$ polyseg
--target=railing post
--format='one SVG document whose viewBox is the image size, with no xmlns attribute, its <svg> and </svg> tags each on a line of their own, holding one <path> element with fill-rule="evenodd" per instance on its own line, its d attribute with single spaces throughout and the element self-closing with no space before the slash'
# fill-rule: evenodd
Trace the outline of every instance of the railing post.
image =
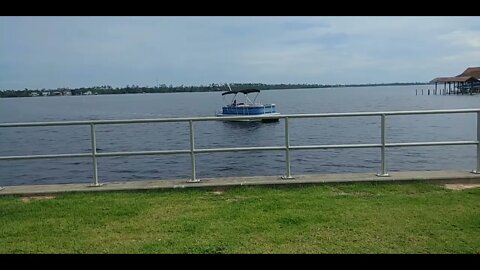
<svg viewBox="0 0 480 270">
<path fill-rule="evenodd" d="M 98 179 L 98 169 L 97 160 L 96 153 L 97 155 L 96 148 L 96 139 L 95 124 L 91 123 L 90 125 L 91 129 L 91 143 L 92 151 L 91 149 L 92 154 L 93 168 L 93 183 L 90 185 L 88 186 L 93 187 L 98 187 L 103 185 L 104 184 L 99 184 Z"/>
<path fill-rule="evenodd" d="M 197 179 L 196 176 L 196 168 L 195 155 L 194 138 L 194 134 L 193 121 L 191 120 L 189 120 L 190 134 L 190 142 L 191 162 L 191 168 L 192 172 L 191 179 L 187 180 L 187 182 L 192 183 L 196 182 L 200 182 L 200 179 Z"/>
<path fill-rule="evenodd" d="M 472 173 L 476 174 L 480 174 L 480 112 L 477 112 L 477 166 L 476 170 L 472 171 Z"/>
<path fill-rule="evenodd" d="M 280 178 L 285 179 L 293 179 L 295 178 L 291 176 L 290 163 L 290 149 L 289 138 L 289 134 L 288 117 L 286 117 L 284 118 L 285 122 L 285 142 L 286 160 L 286 175 L 285 175 Z"/>
<path fill-rule="evenodd" d="M 381 173 L 377 173 L 376 176 L 383 177 L 388 177 L 389 175 L 386 171 L 385 149 L 386 139 L 386 123 L 385 125 L 386 119 L 385 114 L 382 114 L 381 117 L 381 145 L 382 143 L 381 150 Z"/>
</svg>

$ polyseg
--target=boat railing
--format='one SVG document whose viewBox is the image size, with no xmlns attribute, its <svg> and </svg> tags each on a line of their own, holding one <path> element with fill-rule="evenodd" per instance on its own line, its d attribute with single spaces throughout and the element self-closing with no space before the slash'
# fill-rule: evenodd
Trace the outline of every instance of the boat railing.
<svg viewBox="0 0 480 270">
<path fill-rule="evenodd" d="M 434 146 L 476 145 L 476 169 L 471 173 L 480 173 L 480 109 L 454 109 L 450 110 L 429 110 L 407 111 L 361 112 L 304 114 L 290 114 L 270 116 L 248 116 L 214 117 L 167 118 L 147 119 L 113 120 L 97 120 L 75 121 L 46 122 L 12 123 L 1 123 L 0 128 L 44 127 L 49 126 L 90 126 L 90 135 L 91 151 L 83 153 L 30 155 L 14 156 L 0 156 L 0 161 L 13 160 L 55 159 L 78 158 L 92 158 L 93 179 L 91 186 L 100 186 L 98 174 L 97 159 L 105 157 L 149 155 L 166 155 L 189 154 L 191 158 L 191 178 L 186 182 L 200 182 L 196 175 L 196 163 L 195 158 L 197 154 L 225 152 L 264 151 L 285 151 L 285 173 L 281 178 L 292 179 L 291 171 L 290 152 L 297 150 L 331 149 L 366 148 L 380 148 L 380 171 L 376 176 L 383 177 L 389 176 L 385 156 L 386 150 L 390 148 L 405 147 Z M 170 123 L 172 122 L 182 122 L 188 124 L 190 145 L 189 149 L 112 152 L 97 152 L 96 127 L 100 125 L 130 124 L 139 123 Z M 381 138 L 378 143 L 364 144 L 340 144 L 318 145 L 290 145 L 289 124 L 291 120 L 307 118 L 334 118 L 336 117 L 379 117 Z M 387 117 L 411 115 L 454 114 L 466 114 L 475 113 L 477 127 L 476 140 L 454 141 L 433 141 L 397 143 L 391 142 L 387 143 L 386 136 L 386 127 Z M 252 120 L 257 119 L 268 120 L 269 118 L 284 119 L 284 145 L 252 147 L 220 148 L 196 148 L 195 143 L 194 123 L 199 124 L 206 121 Z"/>
</svg>

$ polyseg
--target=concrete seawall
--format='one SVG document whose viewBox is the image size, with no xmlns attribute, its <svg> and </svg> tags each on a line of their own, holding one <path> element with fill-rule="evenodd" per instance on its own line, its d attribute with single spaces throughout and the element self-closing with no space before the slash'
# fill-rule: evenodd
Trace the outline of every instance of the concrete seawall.
<svg viewBox="0 0 480 270">
<path fill-rule="evenodd" d="M 47 194 L 69 192 L 118 191 L 127 190 L 164 189 L 186 188 L 221 187 L 253 185 L 318 184 L 339 183 L 372 182 L 384 182 L 396 183 L 414 181 L 423 181 L 441 184 L 463 184 L 480 183 L 480 174 L 476 174 L 466 171 L 405 171 L 403 172 L 390 172 L 390 177 L 379 177 L 372 173 L 325 174 L 307 175 L 301 175 L 295 176 L 295 179 L 282 179 L 278 176 L 231 177 L 219 178 L 207 178 L 195 183 L 187 183 L 186 180 L 179 179 L 173 180 L 161 180 L 157 179 L 147 180 L 134 180 L 118 182 L 107 182 L 103 185 L 98 187 L 90 187 L 88 183 L 66 184 L 36 185 L 4 186 L 0 191 L 0 195 L 18 195 Z"/>
</svg>

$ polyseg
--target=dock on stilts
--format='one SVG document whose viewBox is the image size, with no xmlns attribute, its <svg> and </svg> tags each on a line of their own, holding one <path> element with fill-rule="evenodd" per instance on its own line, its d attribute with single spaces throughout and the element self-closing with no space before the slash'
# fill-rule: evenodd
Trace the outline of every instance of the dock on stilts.
<svg viewBox="0 0 480 270">
<path fill-rule="evenodd" d="M 439 91 L 442 95 L 461 94 L 473 94 L 480 93 L 480 67 L 468 67 L 462 74 L 452 77 L 440 77 L 433 79 L 430 83 L 435 84 L 435 88 L 433 93 L 437 93 L 438 83 L 443 84 L 443 90 Z M 448 88 L 446 87 L 448 83 Z"/>
</svg>

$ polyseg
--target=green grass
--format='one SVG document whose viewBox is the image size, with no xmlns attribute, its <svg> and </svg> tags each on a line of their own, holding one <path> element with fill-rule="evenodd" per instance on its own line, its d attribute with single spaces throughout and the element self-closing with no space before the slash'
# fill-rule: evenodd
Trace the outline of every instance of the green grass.
<svg viewBox="0 0 480 270">
<path fill-rule="evenodd" d="M 480 253 L 480 188 L 457 191 L 447 190 L 440 186 L 425 183 L 403 184 L 358 183 L 350 184 L 307 186 L 259 187 L 238 187 L 215 192 L 209 189 L 157 190 L 132 192 L 72 193 L 57 195 L 54 199 L 23 202 L 19 196 L 0 196 L 0 253 L 363 253 Z"/>
</svg>

